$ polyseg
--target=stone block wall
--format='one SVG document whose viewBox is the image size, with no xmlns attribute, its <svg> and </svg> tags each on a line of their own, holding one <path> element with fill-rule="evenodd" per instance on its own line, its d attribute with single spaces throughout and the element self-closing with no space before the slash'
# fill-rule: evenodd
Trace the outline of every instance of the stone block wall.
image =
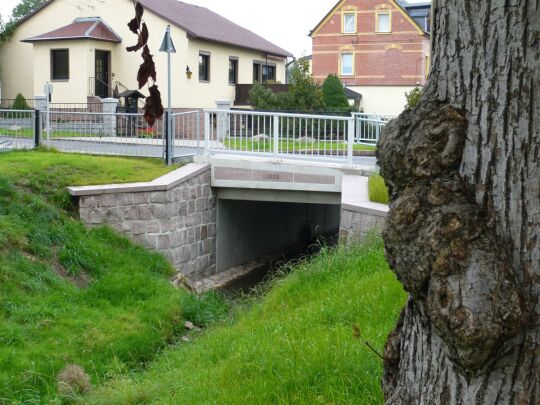
<svg viewBox="0 0 540 405">
<path fill-rule="evenodd" d="M 170 260 L 180 273 L 195 281 L 216 274 L 216 197 L 211 187 L 210 166 L 207 169 L 193 176 L 188 176 L 170 188 L 161 190 L 143 185 L 138 191 L 136 186 L 131 188 L 110 190 L 106 193 L 97 193 L 93 195 L 79 195 L 79 211 L 82 222 L 89 226 L 108 225 L 149 249 L 156 250 L 162 253 Z"/>
<path fill-rule="evenodd" d="M 341 211 L 340 238 L 340 244 L 348 246 L 360 242 L 371 232 L 381 233 L 386 219 L 386 212 L 373 212 L 356 207 L 350 207 L 343 205 Z"/>
</svg>

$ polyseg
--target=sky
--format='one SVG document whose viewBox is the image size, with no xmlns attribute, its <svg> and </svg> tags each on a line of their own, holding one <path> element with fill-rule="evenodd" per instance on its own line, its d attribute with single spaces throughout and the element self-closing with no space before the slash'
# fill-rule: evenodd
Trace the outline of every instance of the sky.
<svg viewBox="0 0 540 405">
<path fill-rule="evenodd" d="M 299 57 L 311 54 L 311 41 L 308 34 L 331 9 L 336 4 L 337 0 L 274 0 L 269 2 L 260 0 L 186 0 L 185 2 L 209 8 L 215 12 L 252 31 Z M 0 0 L 0 13 L 5 21 L 12 10 L 21 0 Z M 56 0 L 71 3 L 84 4 L 93 0 Z M 422 2 L 426 0 L 409 0 L 410 3 Z M 100 0 L 104 1 L 113 2 L 121 0 Z"/>
</svg>

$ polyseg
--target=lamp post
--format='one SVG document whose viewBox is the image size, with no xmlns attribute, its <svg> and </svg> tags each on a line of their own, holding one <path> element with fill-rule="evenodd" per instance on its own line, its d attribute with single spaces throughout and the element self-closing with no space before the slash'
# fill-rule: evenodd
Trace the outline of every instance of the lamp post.
<svg viewBox="0 0 540 405">
<path fill-rule="evenodd" d="M 172 119 L 172 77 L 171 54 L 176 52 L 176 50 L 171 37 L 170 29 L 170 25 L 168 25 L 160 48 L 160 52 L 167 52 L 168 68 L 168 105 L 166 117 L 166 159 L 168 165 L 172 164 L 174 149 L 174 141 Z"/>
</svg>

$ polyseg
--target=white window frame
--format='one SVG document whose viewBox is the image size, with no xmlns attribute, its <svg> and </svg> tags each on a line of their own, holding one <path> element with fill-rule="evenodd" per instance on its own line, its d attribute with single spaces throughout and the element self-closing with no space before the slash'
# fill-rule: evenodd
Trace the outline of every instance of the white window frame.
<svg viewBox="0 0 540 405">
<path fill-rule="evenodd" d="M 376 33 L 378 33 L 387 34 L 392 32 L 392 14 L 390 10 L 385 10 L 383 11 L 378 11 L 376 14 Z M 381 31 L 380 22 L 380 15 L 384 15 L 388 16 L 388 30 L 386 31 Z"/>
<path fill-rule="evenodd" d="M 343 13 L 342 22 L 342 32 L 345 34 L 353 34 L 357 33 L 357 16 L 356 12 L 345 12 Z M 346 20 L 347 22 L 347 17 L 352 17 L 353 19 L 353 27 L 352 31 L 347 31 L 347 27 Z"/>
<path fill-rule="evenodd" d="M 340 55 L 340 75 L 343 76 L 354 76 L 355 72 L 355 57 L 354 52 L 342 52 Z M 344 62 L 344 57 L 346 56 L 350 56 L 351 60 L 351 69 L 349 74 L 349 72 L 345 72 L 344 67 L 345 67 Z"/>
</svg>

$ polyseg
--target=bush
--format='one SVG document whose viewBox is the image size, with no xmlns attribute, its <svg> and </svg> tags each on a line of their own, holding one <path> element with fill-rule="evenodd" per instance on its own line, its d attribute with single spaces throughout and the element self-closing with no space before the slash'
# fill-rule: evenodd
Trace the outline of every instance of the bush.
<svg viewBox="0 0 540 405">
<path fill-rule="evenodd" d="M 423 87 L 422 87 L 418 85 L 408 93 L 406 91 L 405 95 L 407 100 L 406 109 L 407 110 L 409 111 L 413 109 L 419 104 L 423 94 Z"/>
<path fill-rule="evenodd" d="M 351 107 L 349 103 L 343 86 L 340 80 L 336 75 L 330 74 L 326 79 L 323 84 L 322 89 L 325 106 L 328 111 L 338 111 L 347 112 L 351 111 Z"/>
<path fill-rule="evenodd" d="M 254 83 L 249 95 L 250 104 L 251 103 L 255 109 L 264 110 L 287 110 L 289 105 L 289 97 L 288 93 L 275 93 L 271 90 L 260 83 Z"/>
<path fill-rule="evenodd" d="M 28 110 L 32 108 L 28 105 L 28 104 L 25 97 L 20 93 L 18 93 L 14 102 L 12 106 L 12 109 L 17 110 Z"/>
</svg>

